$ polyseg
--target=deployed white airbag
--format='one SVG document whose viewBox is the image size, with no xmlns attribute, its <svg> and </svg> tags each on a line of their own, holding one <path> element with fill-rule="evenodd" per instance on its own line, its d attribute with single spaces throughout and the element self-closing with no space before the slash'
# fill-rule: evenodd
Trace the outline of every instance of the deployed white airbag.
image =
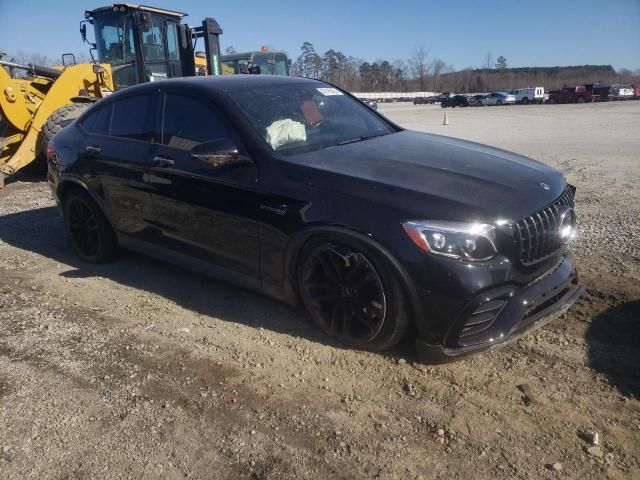
<svg viewBox="0 0 640 480">
<path fill-rule="evenodd" d="M 266 140 L 275 149 L 287 144 L 306 141 L 306 134 L 305 125 L 299 122 L 294 121 L 290 119 L 284 119 L 273 122 L 266 130 L 267 131 Z"/>
</svg>

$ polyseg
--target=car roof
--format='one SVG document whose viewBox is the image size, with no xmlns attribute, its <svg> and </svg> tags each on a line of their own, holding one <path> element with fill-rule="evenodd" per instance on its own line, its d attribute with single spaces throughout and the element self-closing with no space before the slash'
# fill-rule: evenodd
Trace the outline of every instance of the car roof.
<svg viewBox="0 0 640 480">
<path fill-rule="evenodd" d="M 210 76 L 184 77 L 161 81 L 163 86 L 189 86 L 219 90 L 230 91 L 252 87 L 260 87 L 301 83 L 307 83 L 312 84 L 323 83 L 318 80 L 299 77 L 293 77 L 278 75 L 269 75 L 242 74 L 238 75 L 224 75 Z"/>
<path fill-rule="evenodd" d="M 203 93 L 230 92 L 251 88 L 293 84 L 308 84 L 320 86 L 327 84 L 319 80 L 297 77 L 270 75 L 257 75 L 246 74 L 242 75 L 229 75 L 185 77 L 163 80 L 159 82 L 148 82 L 123 89 L 108 97 L 114 99 L 124 96 L 134 95 L 151 91 L 157 91 L 160 85 L 164 89 L 187 89 L 193 92 Z"/>
</svg>

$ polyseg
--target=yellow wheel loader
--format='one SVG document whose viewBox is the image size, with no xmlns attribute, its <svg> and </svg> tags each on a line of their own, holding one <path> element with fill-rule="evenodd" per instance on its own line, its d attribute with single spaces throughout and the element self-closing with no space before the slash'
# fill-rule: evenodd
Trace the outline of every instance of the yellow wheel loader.
<svg viewBox="0 0 640 480">
<path fill-rule="evenodd" d="M 221 72 L 219 37 L 223 32 L 214 18 L 206 18 L 200 26 L 192 28 L 182 22 L 185 13 L 151 7 L 128 4 L 115 4 L 85 12 L 85 20 L 79 23 L 82 40 L 90 44 L 90 53 L 95 62 L 52 68 L 33 65 L 22 65 L 0 59 L 0 189 L 4 184 L 4 179 L 39 158 L 53 135 L 77 118 L 90 104 L 117 90 L 140 83 L 184 76 L 194 76 L 196 72 L 194 51 L 198 38 L 204 38 L 206 73 L 211 76 Z M 93 26 L 95 43 L 87 41 L 87 24 Z"/>
</svg>

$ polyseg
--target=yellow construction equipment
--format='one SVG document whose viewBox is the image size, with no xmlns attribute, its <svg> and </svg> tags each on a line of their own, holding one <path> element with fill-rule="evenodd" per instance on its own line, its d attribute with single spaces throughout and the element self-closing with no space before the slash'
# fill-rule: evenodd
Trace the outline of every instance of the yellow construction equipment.
<svg viewBox="0 0 640 480">
<path fill-rule="evenodd" d="M 0 187 L 4 178 L 32 162 L 42 150 L 43 136 L 43 129 L 48 120 L 62 106 L 71 104 L 79 105 L 76 115 L 69 118 L 75 118 L 92 98 L 100 98 L 106 93 L 114 90 L 110 65 L 86 64 L 74 65 L 62 70 L 30 65 L 21 65 L 0 60 L 0 79 Z M 30 75 L 26 78 L 12 77 L 6 69 L 25 71 Z"/>
<path fill-rule="evenodd" d="M 115 4 L 85 12 L 85 19 L 81 24 L 80 32 L 84 41 L 90 44 L 93 63 L 51 68 L 34 65 L 22 65 L 0 59 L 0 189 L 5 178 L 38 158 L 52 136 L 78 116 L 90 104 L 116 90 L 144 82 L 176 77 L 196 75 L 194 49 L 199 38 L 203 38 L 205 50 L 204 67 L 207 74 L 216 75 L 221 73 L 219 37 L 223 31 L 214 19 L 206 17 L 201 26 L 191 28 L 181 22 L 186 13 L 151 7 L 128 4 Z M 87 23 L 93 26 L 95 37 L 94 44 L 87 40 Z"/>
</svg>

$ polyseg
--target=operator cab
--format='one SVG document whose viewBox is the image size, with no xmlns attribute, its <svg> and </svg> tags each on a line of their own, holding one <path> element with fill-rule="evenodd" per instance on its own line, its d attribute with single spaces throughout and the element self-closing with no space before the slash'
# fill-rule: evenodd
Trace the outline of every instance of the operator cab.
<svg viewBox="0 0 640 480">
<path fill-rule="evenodd" d="M 191 36 L 188 26 L 181 23 L 185 13 L 151 7 L 126 4 L 116 4 L 85 12 L 85 21 L 94 26 L 95 42 L 92 46 L 97 55 L 96 62 L 111 64 L 116 90 L 144 82 L 193 75 L 193 48 L 191 44 Z M 86 25 L 81 21 L 81 35 L 86 41 Z"/>
</svg>

